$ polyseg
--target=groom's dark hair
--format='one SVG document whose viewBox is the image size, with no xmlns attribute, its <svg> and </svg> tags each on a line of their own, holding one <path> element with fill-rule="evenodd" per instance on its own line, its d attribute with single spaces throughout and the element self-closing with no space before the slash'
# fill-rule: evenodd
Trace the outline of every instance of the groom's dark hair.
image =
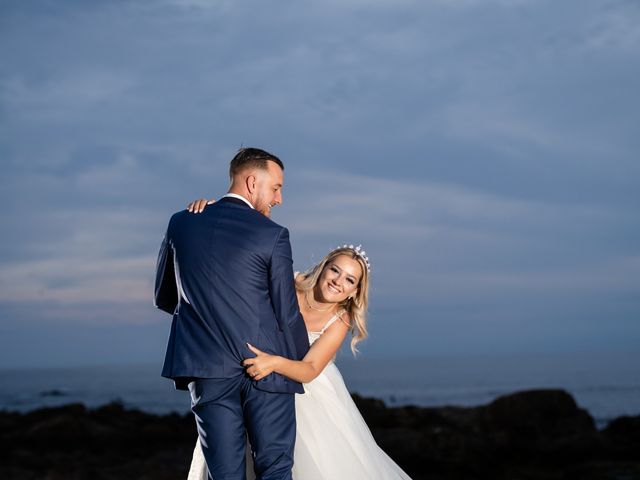
<svg viewBox="0 0 640 480">
<path fill-rule="evenodd" d="M 256 168 L 266 170 L 268 161 L 271 161 L 275 163 L 284 171 L 284 166 L 281 160 L 276 156 L 263 150 L 256 148 L 241 148 L 230 162 L 230 168 L 229 173 L 232 180 L 235 175 L 248 168 Z"/>
</svg>

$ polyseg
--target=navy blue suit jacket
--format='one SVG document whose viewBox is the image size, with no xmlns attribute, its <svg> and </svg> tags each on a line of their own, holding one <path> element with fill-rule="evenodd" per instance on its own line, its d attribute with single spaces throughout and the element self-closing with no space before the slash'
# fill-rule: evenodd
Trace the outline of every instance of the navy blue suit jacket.
<svg viewBox="0 0 640 480">
<path fill-rule="evenodd" d="M 162 376 L 174 379 L 177 388 L 182 389 L 194 378 L 227 378 L 245 374 L 241 363 L 243 359 L 255 356 L 246 346 L 247 342 L 263 351 L 296 360 L 302 359 L 309 349 L 308 336 L 299 308 L 295 291 L 288 230 L 272 221 L 240 200 L 226 197 L 208 207 L 200 215 L 182 211 L 172 215 L 158 258 L 155 288 L 155 305 L 173 316 Z M 271 392 L 304 393 L 302 385 L 275 372 L 254 384 L 256 388 Z"/>
</svg>

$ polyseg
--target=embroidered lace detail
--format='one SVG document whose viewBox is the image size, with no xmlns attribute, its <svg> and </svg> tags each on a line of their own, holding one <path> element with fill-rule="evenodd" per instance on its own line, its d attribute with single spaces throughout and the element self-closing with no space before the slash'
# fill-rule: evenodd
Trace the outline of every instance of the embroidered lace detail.
<svg viewBox="0 0 640 480">
<path fill-rule="evenodd" d="M 308 336 L 310 345 L 312 345 L 335 321 L 339 320 L 341 315 L 345 313 L 344 309 L 338 312 L 328 320 L 320 331 L 308 331 Z"/>
</svg>

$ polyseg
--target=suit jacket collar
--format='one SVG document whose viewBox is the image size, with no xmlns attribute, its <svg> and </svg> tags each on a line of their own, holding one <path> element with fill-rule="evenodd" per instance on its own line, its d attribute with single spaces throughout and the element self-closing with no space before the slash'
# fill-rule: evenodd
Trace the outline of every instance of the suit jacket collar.
<svg viewBox="0 0 640 480">
<path fill-rule="evenodd" d="M 241 196 L 236 194 L 230 193 L 228 193 L 219 200 L 221 201 L 225 201 L 233 203 L 254 209 L 254 208 L 248 200 Z"/>
</svg>

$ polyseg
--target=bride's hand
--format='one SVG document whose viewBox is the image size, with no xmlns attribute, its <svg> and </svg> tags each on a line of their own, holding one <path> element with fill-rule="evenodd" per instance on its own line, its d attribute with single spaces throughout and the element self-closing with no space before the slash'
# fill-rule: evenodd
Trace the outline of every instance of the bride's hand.
<svg viewBox="0 0 640 480">
<path fill-rule="evenodd" d="M 217 199 L 213 198 L 209 200 L 205 199 L 200 199 L 190 202 L 187 207 L 187 210 L 192 213 L 201 213 L 207 205 L 213 204 Z"/>
<path fill-rule="evenodd" d="M 256 381 L 262 379 L 274 371 L 275 371 L 279 356 L 267 354 L 247 343 L 249 349 L 256 354 L 256 357 L 250 358 L 243 360 L 242 365 L 246 367 L 246 373 Z"/>
</svg>

